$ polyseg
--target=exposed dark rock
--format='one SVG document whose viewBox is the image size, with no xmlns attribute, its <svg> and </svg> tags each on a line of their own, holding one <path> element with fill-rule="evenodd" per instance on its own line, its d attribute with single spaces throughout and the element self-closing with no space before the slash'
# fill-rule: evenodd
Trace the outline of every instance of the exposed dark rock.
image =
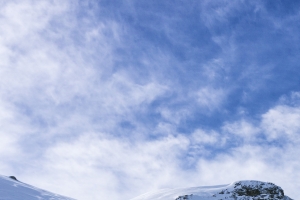
<svg viewBox="0 0 300 200">
<path fill-rule="evenodd" d="M 242 181 L 236 183 L 233 191 L 232 192 L 232 196 L 235 197 L 239 197 L 243 196 L 248 197 L 256 197 L 251 199 L 254 199 L 268 200 L 270 199 L 279 200 L 284 198 L 284 191 L 278 186 L 272 183 L 267 183 L 256 181 L 242 182 Z"/>
<path fill-rule="evenodd" d="M 12 180 L 18 181 L 16 177 L 14 176 L 9 176 L 9 178 L 14 179 Z"/>
<path fill-rule="evenodd" d="M 234 183 L 214 194 L 210 197 L 213 200 L 268 200 L 292 200 L 292 199 L 284 195 L 284 192 L 281 187 L 278 186 L 272 183 L 267 182 L 255 181 L 240 181 Z M 192 194 L 190 195 L 183 195 L 179 196 L 174 200 L 190 200 L 194 199 Z"/>
<path fill-rule="evenodd" d="M 185 195 L 177 197 L 175 200 L 188 200 L 192 198 L 193 194 L 189 195 Z"/>
<path fill-rule="evenodd" d="M 284 198 L 284 192 L 281 188 L 281 187 L 274 185 L 276 184 L 257 181 L 240 181 L 235 183 L 233 188 L 229 188 L 221 191 L 218 193 L 222 195 L 222 196 L 227 194 L 231 195 L 228 197 L 234 199 L 239 200 L 283 200 Z"/>
</svg>

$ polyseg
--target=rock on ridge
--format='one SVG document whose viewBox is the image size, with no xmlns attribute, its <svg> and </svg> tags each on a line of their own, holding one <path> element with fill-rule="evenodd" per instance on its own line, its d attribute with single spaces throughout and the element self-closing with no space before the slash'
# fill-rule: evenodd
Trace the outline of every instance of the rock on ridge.
<svg viewBox="0 0 300 200">
<path fill-rule="evenodd" d="M 215 186 L 206 186 L 190 188 L 168 189 L 158 191 L 142 195 L 131 200 L 195 200 L 293 200 L 285 195 L 282 188 L 272 183 L 250 180 L 248 181 L 238 181 L 231 184 Z"/>
<path fill-rule="evenodd" d="M 276 200 L 283 200 L 285 196 L 284 197 L 284 192 L 282 188 L 272 183 L 267 182 L 253 181 L 238 181 L 240 182 L 235 182 L 232 187 L 230 187 L 219 192 L 219 194 L 224 196 L 227 197 L 238 200 L 271 200 L 269 199 Z"/>
<path fill-rule="evenodd" d="M 212 199 L 225 200 L 232 200 L 230 199 L 239 200 L 292 200 L 292 199 L 284 195 L 284 192 L 282 188 L 272 183 L 266 182 L 256 181 L 250 180 L 252 181 L 241 181 L 235 182 L 225 189 L 223 189 L 220 191 L 212 195 Z M 185 195 L 177 197 L 175 200 L 188 200 L 193 199 L 193 194 L 189 194 L 191 195 Z"/>
<path fill-rule="evenodd" d="M 76 200 L 71 198 L 63 196 L 44 190 L 30 185 L 17 180 L 15 176 L 8 176 L 10 177 L 0 175 L 0 200 Z"/>
</svg>

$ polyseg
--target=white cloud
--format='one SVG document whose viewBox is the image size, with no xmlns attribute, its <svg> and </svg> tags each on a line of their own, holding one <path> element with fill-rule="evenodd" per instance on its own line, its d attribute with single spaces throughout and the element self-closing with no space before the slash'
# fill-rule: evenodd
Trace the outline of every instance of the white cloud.
<svg viewBox="0 0 300 200">
<path fill-rule="evenodd" d="M 78 80 L 75 76 L 69 77 L 74 74 L 75 70 L 71 72 L 70 67 L 74 65 L 78 58 L 75 60 L 66 50 L 60 49 L 53 38 L 49 37 L 48 33 L 52 31 L 51 27 L 55 20 L 62 17 L 63 13 L 67 11 L 67 1 L 63 2 L 53 1 L 45 1 L 36 3 L 32 1 L 27 1 L 17 2 L 11 1 L 2 8 L 3 14 L 0 20 L 4 27 L 1 35 L 0 45 L 4 50 L 1 55 L 1 59 L 7 62 L 1 62 L 1 68 L 0 75 L 1 77 L 0 84 L 6 86 L 1 89 L 2 96 L 9 97 L 12 102 L 19 101 L 21 98 L 23 102 L 29 99 L 40 98 L 45 99 L 35 99 L 40 101 L 51 100 L 58 101 L 58 92 L 59 88 L 64 91 L 60 93 L 60 97 L 71 93 L 67 93 L 74 88 L 74 80 Z M 76 75 L 81 77 L 85 74 L 85 70 L 79 70 Z M 45 93 L 47 97 L 40 97 Z"/>
<path fill-rule="evenodd" d="M 198 165 L 196 174 L 199 176 L 194 179 L 197 179 L 198 185 L 212 185 L 232 182 L 238 180 L 258 180 L 272 182 L 282 187 L 288 195 L 295 198 L 298 192 L 297 188 L 300 183 L 298 177 L 300 176 L 299 169 L 299 163 L 296 161 L 299 154 L 296 149 L 297 149 L 299 145 L 295 146 L 288 146 L 284 149 L 278 148 L 262 147 L 256 146 L 246 146 L 235 149 L 229 154 L 219 154 L 215 160 L 208 160 L 200 159 Z"/>
<path fill-rule="evenodd" d="M 208 133 L 200 129 L 197 129 L 192 135 L 192 141 L 197 144 L 205 144 L 212 145 L 218 143 L 220 143 L 222 139 L 221 139 L 219 134 L 217 132 L 213 131 Z"/>
<path fill-rule="evenodd" d="M 33 130 L 29 129 L 26 125 L 26 120 L 22 119 L 22 116 L 17 113 L 11 105 L 4 101 L 0 100 L 0 157 L 0 169 L 3 174 L 12 174 L 15 169 L 11 166 L 15 163 L 21 162 L 25 160 L 25 154 L 23 151 L 20 138 L 25 135 L 30 135 Z"/>
<path fill-rule="evenodd" d="M 61 140 L 48 147 L 41 157 L 34 162 L 38 167 L 26 167 L 23 171 L 21 179 L 27 182 L 52 191 L 80 199 L 96 199 L 100 198 L 127 199 L 153 189 L 168 187 L 182 187 L 228 183 L 243 179 L 253 179 L 273 182 L 282 186 L 286 193 L 293 197 L 297 195 L 297 188 L 299 173 L 298 153 L 299 143 L 295 142 L 284 147 L 260 146 L 254 143 L 250 145 L 246 143 L 241 146 L 218 153 L 209 160 L 201 157 L 207 150 L 202 145 L 218 145 L 224 133 L 219 133 L 215 131 L 205 131 L 198 129 L 192 135 L 164 136 L 152 141 L 138 140 L 132 141 L 126 137 L 116 137 L 101 133 L 91 133 L 87 132 Z M 248 121 L 243 120 L 226 124 L 224 130 L 229 138 L 232 134 L 244 137 L 254 137 L 261 128 L 255 126 Z M 182 159 L 196 144 L 201 154 L 195 154 L 193 158 L 196 166 L 189 169 L 184 169 L 184 162 L 190 162 L 186 159 Z M 281 110 L 275 107 L 264 115 L 268 115 L 272 110 Z M 79 122 L 75 120 L 74 122 L 69 122 L 75 124 Z M 60 187 L 65 184 L 69 187 Z M 280 114 L 290 111 L 286 110 Z"/>
<path fill-rule="evenodd" d="M 217 89 L 209 87 L 204 87 L 206 88 L 201 88 L 197 93 L 197 101 L 201 107 L 206 108 L 211 111 L 212 111 L 219 108 L 226 99 L 227 94 L 225 93 L 227 92 L 222 89 Z"/>
<path fill-rule="evenodd" d="M 39 168 L 33 175 L 30 171 L 24 178 L 30 182 L 45 188 L 80 199 L 100 199 L 104 198 L 119 199 L 127 199 L 134 194 L 138 195 L 139 192 L 145 191 L 155 187 L 162 187 L 172 181 L 174 177 L 172 176 L 178 172 L 178 157 L 188 144 L 188 140 L 183 137 L 165 137 L 159 141 L 145 142 L 147 141 L 132 142 L 125 138 L 115 138 L 107 136 L 104 134 L 92 134 L 86 133 L 73 140 L 64 142 L 60 142 L 49 148 L 44 157 L 45 160 L 40 163 Z M 57 185 L 58 181 L 69 186 L 65 188 Z"/>
<path fill-rule="evenodd" d="M 110 98 L 105 100 L 105 106 L 108 106 L 109 109 L 115 109 L 115 112 L 124 112 L 124 110 L 131 110 L 132 107 L 138 106 L 142 104 L 147 104 L 152 102 L 158 96 L 164 93 L 165 87 L 156 83 L 152 82 L 144 85 L 140 85 L 135 83 L 130 79 L 126 73 L 115 73 L 111 78 L 111 79 L 108 83 L 107 87 L 103 87 L 105 88 L 104 94 L 99 94 Z"/>
<path fill-rule="evenodd" d="M 0 19 L 2 25 L 0 34 L 1 36 L 1 43 L 8 45 L 19 45 L 14 47 L 17 48 L 23 44 L 28 44 L 29 41 L 23 39 L 33 39 L 31 34 L 45 29 L 53 16 L 59 16 L 63 12 L 65 12 L 68 6 L 68 2 L 66 1 L 62 2 L 58 1 L 49 1 L 37 2 L 30 0 L 26 0 L 22 1 L 5 1 L 1 7 L 1 12 L 2 14 Z"/>
<path fill-rule="evenodd" d="M 142 127 L 136 118 L 144 116 L 133 116 L 136 111 L 143 113 L 144 109 L 164 94 L 173 90 L 172 80 L 166 80 L 165 73 L 151 74 L 145 80 L 132 74 L 132 69 L 127 71 L 116 69 L 115 47 L 129 45 L 125 42 L 126 25 L 121 25 L 109 18 L 94 24 L 96 14 L 91 11 L 88 18 L 81 19 L 77 15 L 77 3 L 73 1 L 41 1 L 1 1 L 0 34 L 0 139 L 0 168 L 3 173 L 16 173 L 21 180 L 49 190 L 81 199 L 126 199 L 155 188 L 170 187 L 181 187 L 224 183 L 246 178 L 273 181 L 278 184 L 286 185 L 289 192 L 296 195 L 300 168 L 298 162 L 300 109 L 294 105 L 280 105 L 272 108 L 262 116 L 262 122 L 257 126 L 250 121 L 242 120 L 225 123 L 222 131 L 197 129 L 190 135 L 179 135 L 177 125 L 191 115 L 194 107 L 171 108 L 167 106 L 161 106 L 156 110 L 166 122 L 160 122 L 152 129 L 157 138 L 146 139 L 147 127 Z M 197 101 L 199 107 L 212 111 L 218 110 L 227 99 L 228 90 L 211 86 L 204 86 L 190 96 L 181 97 L 178 101 Z M 163 68 L 163 64 L 174 65 L 173 57 L 162 51 L 154 49 L 151 56 L 142 55 L 141 64 L 148 67 Z M 210 62 L 204 67 L 209 81 L 217 81 L 228 60 L 225 55 Z M 271 140 L 286 137 L 292 142 L 281 148 L 257 147 L 254 137 L 263 132 Z M 208 28 L 227 16 L 235 6 L 227 2 L 224 8 L 216 8 L 217 17 L 211 15 L 209 10 L 204 13 Z M 245 138 L 245 143 L 234 149 L 228 149 L 223 152 L 214 152 L 210 149 L 206 149 L 204 145 L 220 147 L 236 135 Z M 136 129 L 127 135 L 116 127 L 121 120 L 133 121 Z M 192 156 L 197 165 L 187 169 L 185 165 L 187 161 L 186 157 L 194 147 L 199 152 Z M 222 46 L 227 39 L 220 36 L 214 38 Z M 292 96 L 293 102 L 297 102 L 299 95 L 296 91 Z M 213 155 L 208 159 L 203 159 L 201 155 Z M 234 44 L 230 53 L 234 52 Z"/>
<path fill-rule="evenodd" d="M 63 123 L 68 125 L 65 118 L 80 114 L 88 118 L 97 118 L 111 121 L 104 124 L 112 126 L 119 121 L 115 117 L 128 115 L 134 109 L 150 103 L 167 89 L 156 81 L 149 80 L 141 84 L 131 77 L 130 72 L 113 70 L 114 58 L 113 48 L 120 43 L 122 32 L 117 23 L 113 21 L 104 21 L 91 27 L 91 24 L 95 16 L 91 14 L 91 19 L 79 19 L 76 15 L 75 2 L 46 1 L 38 3 L 31 1 L 15 2 L 11 1 L 6 3 L 2 8 L 1 24 L 5 27 L 1 33 L 0 46 L 3 50 L 2 54 L 0 71 L 0 82 L 1 88 L 0 97 L 16 108 L 17 113 L 19 107 L 24 107 L 28 113 L 23 113 L 25 118 L 29 117 L 41 120 L 51 124 Z M 79 42 L 73 37 L 79 33 Z M 81 41 L 85 45 L 78 45 Z"/>
<path fill-rule="evenodd" d="M 136 170 L 140 170 L 137 175 L 129 174 L 138 178 L 149 169 L 154 171 L 146 179 L 153 180 L 160 166 L 175 154 L 162 158 L 161 165 L 153 160 L 160 157 L 159 152 L 145 152 L 148 156 L 139 155 L 130 157 L 134 152 L 148 151 L 141 146 L 131 149 L 128 142 L 124 143 L 115 139 L 99 139 L 84 133 L 88 131 L 103 130 L 110 130 L 106 135 L 122 133 L 114 133 L 116 124 L 123 119 L 130 120 L 134 111 L 150 103 L 163 93 L 167 88 L 154 80 L 146 80 L 141 84 L 131 77 L 130 72 L 113 70 L 114 58 L 113 48 L 121 41 L 121 32 L 118 24 L 112 21 L 100 23 L 94 27 L 89 27 L 94 18 L 82 20 L 77 18 L 76 11 L 73 6 L 76 2 L 45 1 L 37 3 L 33 1 L 6 1 L 1 8 L 1 14 L 0 49 L 1 53 L 0 76 L 0 107 L 1 111 L 0 152 L 2 173 L 14 173 L 33 183 L 43 182 L 44 188 L 72 195 L 74 190 L 79 191 L 78 196 L 89 199 L 102 198 L 110 192 L 115 195 L 113 199 L 120 198 L 121 194 L 130 195 L 129 190 L 117 192 L 120 188 L 120 182 L 119 175 L 129 173 L 118 169 L 124 167 L 131 168 L 132 161 L 138 163 Z M 177 145 L 175 138 L 159 143 L 157 149 L 163 148 L 164 144 L 171 146 Z M 54 185 L 69 185 L 71 180 L 77 180 L 72 187 L 57 187 Z M 102 190 L 102 197 L 98 195 L 99 186 L 108 187 Z M 71 140 L 78 137 L 71 145 L 60 141 Z M 156 149 L 147 144 L 150 150 Z M 86 45 L 79 45 L 80 41 Z M 101 159 L 106 159 L 102 164 Z M 61 180 L 64 184 L 58 184 Z"/>
<path fill-rule="evenodd" d="M 6 161 L 11 160 L 17 160 L 22 155 L 19 142 L 19 135 L 23 136 L 23 135 L 32 133 L 31 132 L 31 130 L 26 127 L 26 120 L 22 120 L 20 115 L 8 104 L 5 102 L 0 100 L 0 128 L 1 126 L 0 133 L 0 157 L 4 160 Z"/>
<path fill-rule="evenodd" d="M 172 108 L 162 107 L 161 107 L 156 110 L 161 114 L 161 115 L 163 118 L 169 122 L 174 125 L 178 125 L 181 121 L 187 118 L 191 113 L 189 109 L 185 108 L 179 108 L 175 110 L 173 110 Z"/>
<path fill-rule="evenodd" d="M 258 136 L 265 135 L 269 142 L 280 139 L 283 142 L 289 142 L 298 143 L 300 139 L 298 139 L 300 132 L 300 109 L 295 102 L 298 102 L 298 96 L 294 93 L 289 97 L 284 97 L 280 98 L 280 104 L 270 109 L 265 113 L 261 115 L 261 121 L 252 122 L 244 119 L 229 123 L 225 123 L 222 129 L 225 133 L 233 134 L 238 136 L 249 142 L 258 142 Z M 295 106 L 289 106 L 293 104 Z"/>
<path fill-rule="evenodd" d="M 264 130 L 269 140 L 279 139 L 280 138 L 285 139 L 285 138 L 289 139 L 290 142 L 299 142 L 300 128 L 300 108 L 298 107 L 293 107 L 282 105 L 280 105 L 276 107 L 271 109 L 266 113 L 262 116 L 262 127 Z"/>
<path fill-rule="evenodd" d="M 249 141 L 254 140 L 255 142 L 257 134 L 261 131 L 260 128 L 247 121 L 243 119 L 242 120 L 233 122 L 234 123 L 226 123 L 222 128 L 225 133 L 233 134 L 243 138 L 244 140 L 248 140 Z"/>
</svg>

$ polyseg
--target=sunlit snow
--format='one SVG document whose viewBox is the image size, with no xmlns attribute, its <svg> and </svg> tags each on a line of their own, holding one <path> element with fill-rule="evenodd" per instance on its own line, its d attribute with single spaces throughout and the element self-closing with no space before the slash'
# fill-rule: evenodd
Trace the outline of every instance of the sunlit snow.
<svg viewBox="0 0 300 200">
<path fill-rule="evenodd" d="M 13 179 L 5 176 L 0 176 L 0 200 L 74 200 L 74 199 L 55 194 L 35 187 Z"/>
<path fill-rule="evenodd" d="M 240 181 L 229 184 L 213 186 L 207 186 L 187 188 L 175 189 L 166 189 L 148 193 L 140 196 L 131 200 L 226 200 L 288 200 L 292 200 L 292 199 L 284 195 L 284 191 L 278 186 L 272 183 L 268 183 L 257 181 Z"/>
</svg>

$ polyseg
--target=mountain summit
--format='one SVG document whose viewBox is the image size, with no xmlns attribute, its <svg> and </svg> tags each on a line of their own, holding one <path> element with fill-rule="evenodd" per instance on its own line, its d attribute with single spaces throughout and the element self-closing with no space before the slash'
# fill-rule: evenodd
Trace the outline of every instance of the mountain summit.
<svg viewBox="0 0 300 200">
<path fill-rule="evenodd" d="M 74 199 L 55 194 L 35 187 L 21 182 L 16 179 L 16 177 L 12 176 L 8 177 L 4 176 L 0 176 L 0 200 L 74 200 Z"/>
<path fill-rule="evenodd" d="M 197 187 L 178 189 L 167 189 L 145 194 L 131 200 L 293 200 L 285 195 L 282 188 L 272 183 L 257 181 L 249 180 L 251 181 L 238 181 L 230 184 L 214 186 L 207 186 Z"/>
</svg>

